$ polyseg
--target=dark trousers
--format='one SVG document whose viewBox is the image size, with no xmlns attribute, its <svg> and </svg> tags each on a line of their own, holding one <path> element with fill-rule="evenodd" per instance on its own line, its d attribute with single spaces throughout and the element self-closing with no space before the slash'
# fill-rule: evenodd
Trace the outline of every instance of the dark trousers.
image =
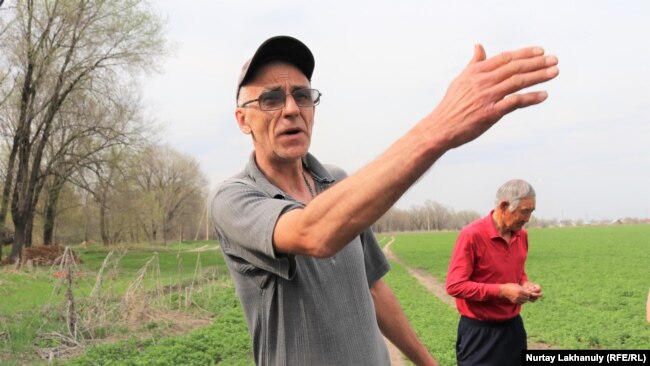
<svg viewBox="0 0 650 366">
<path fill-rule="evenodd" d="M 527 348 L 527 337 L 521 316 L 502 322 L 490 322 L 475 320 L 462 315 L 459 322 L 456 346 L 457 362 L 458 366 L 517 366 L 522 364 L 521 352 Z"/>
</svg>

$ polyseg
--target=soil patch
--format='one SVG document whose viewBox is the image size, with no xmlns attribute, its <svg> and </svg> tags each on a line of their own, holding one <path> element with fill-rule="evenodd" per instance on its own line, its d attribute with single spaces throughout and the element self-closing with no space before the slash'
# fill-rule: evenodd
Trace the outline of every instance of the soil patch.
<svg viewBox="0 0 650 366">
<path fill-rule="evenodd" d="M 20 265 L 37 266 L 50 266 L 60 264 L 65 250 L 65 246 L 55 245 L 43 245 L 39 246 L 34 246 L 23 248 Z M 82 263 L 82 261 L 73 250 L 69 250 L 72 254 L 75 263 Z M 0 262 L 0 265 L 5 265 L 10 264 L 7 257 Z"/>
<path fill-rule="evenodd" d="M 384 336 L 384 339 L 388 349 L 390 357 L 391 366 L 405 366 L 406 364 L 404 357 L 399 349 L 391 342 L 386 338 Z"/>
</svg>

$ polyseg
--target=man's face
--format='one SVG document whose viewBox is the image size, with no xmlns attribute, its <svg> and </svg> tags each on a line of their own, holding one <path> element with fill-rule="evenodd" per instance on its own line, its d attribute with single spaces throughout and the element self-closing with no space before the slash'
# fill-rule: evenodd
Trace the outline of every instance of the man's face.
<svg viewBox="0 0 650 366">
<path fill-rule="evenodd" d="M 522 198 L 519 202 L 519 204 L 515 210 L 511 212 L 508 206 L 503 207 L 502 214 L 502 219 L 504 227 L 508 229 L 513 232 L 521 230 L 525 224 L 529 221 L 532 214 L 535 209 L 536 201 L 534 197 L 528 197 Z"/>
<path fill-rule="evenodd" d="M 257 102 L 249 104 L 244 108 L 238 107 L 235 113 L 240 128 L 244 133 L 252 135 L 257 159 L 271 164 L 295 161 L 306 154 L 310 145 L 315 111 L 315 107 L 299 107 L 293 97 L 289 95 L 286 98 L 285 106 L 281 109 L 269 111 L 261 111 Z M 288 94 L 297 89 L 310 88 L 310 83 L 306 76 L 295 67 L 289 64 L 280 62 L 273 62 L 262 67 L 251 81 L 241 89 L 240 94 L 239 105 L 244 102 L 259 98 L 260 94 L 270 91 L 280 90 Z"/>
</svg>

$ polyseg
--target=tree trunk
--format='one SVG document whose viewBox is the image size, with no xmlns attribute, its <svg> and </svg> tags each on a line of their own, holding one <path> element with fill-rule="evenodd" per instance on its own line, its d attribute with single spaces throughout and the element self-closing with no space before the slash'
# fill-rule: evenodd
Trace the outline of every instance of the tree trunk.
<svg viewBox="0 0 650 366">
<path fill-rule="evenodd" d="M 53 206 L 49 206 L 49 201 L 44 216 L 43 239 L 43 245 L 53 245 L 53 236 L 55 216 L 56 215 Z"/>
<path fill-rule="evenodd" d="M 22 248 L 24 241 L 24 231 L 26 221 L 19 210 L 22 205 L 18 199 L 23 198 L 20 191 L 27 187 L 27 171 L 29 164 L 29 156 L 31 152 L 31 145 L 29 142 L 31 123 L 31 113 L 36 92 L 33 82 L 34 64 L 34 51 L 32 48 L 32 19 L 31 15 L 33 8 L 32 3 L 28 3 L 28 10 L 29 14 L 27 27 L 26 42 L 28 48 L 25 68 L 25 72 L 22 83 L 18 122 L 14 138 L 14 146 L 11 148 L 16 150 L 18 162 L 18 168 L 16 174 L 16 179 L 12 197 L 11 207 L 15 230 L 14 237 L 14 241 L 9 259 L 11 263 L 20 260 Z"/>
<path fill-rule="evenodd" d="M 53 237 L 56 215 L 56 210 L 61 191 L 65 183 L 65 179 L 57 175 L 53 178 L 53 184 L 49 189 L 46 204 L 44 216 L 43 241 L 44 246 L 54 244 Z"/>
<path fill-rule="evenodd" d="M 168 226 L 169 225 L 168 221 L 164 218 L 163 217 L 162 230 L 162 236 L 163 244 L 167 246 L 168 231 L 169 233 L 170 229 Z"/>
<path fill-rule="evenodd" d="M 23 247 L 30 247 L 32 246 L 33 236 L 33 231 L 34 213 L 32 212 L 29 216 L 28 214 L 27 222 L 25 228 L 24 239 L 24 243 Z"/>
<path fill-rule="evenodd" d="M 84 231 L 84 237 L 83 242 L 87 243 L 85 244 L 90 244 L 89 224 L 88 205 L 87 199 L 84 204 L 84 209 L 86 213 L 86 215 L 84 215 L 83 223 Z"/>
<path fill-rule="evenodd" d="M 100 228 L 100 233 L 103 245 L 107 247 L 110 243 L 110 237 L 108 231 L 108 227 L 106 215 L 106 208 L 104 204 L 100 204 L 100 218 L 99 222 Z"/>
<path fill-rule="evenodd" d="M 7 214 L 9 205 L 9 198 L 11 194 L 11 187 L 13 183 L 14 175 L 14 166 L 17 150 L 16 138 L 14 138 L 11 151 L 7 165 L 7 169 L 0 205 L 0 241 L 4 242 L 7 238 L 6 236 L 8 232 L 5 227 Z M 0 259 L 2 257 L 0 251 Z"/>
<path fill-rule="evenodd" d="M 23 243 L 25 242 L 24 238 L 24 234 L 25 228 L 24 226 L 15 225 L 14 241 L 12 245 L 12 249 L 9 258 L 9 263 L 15 263 L 20 261 L 22 256 L 22 251 Z"/>
</svg>

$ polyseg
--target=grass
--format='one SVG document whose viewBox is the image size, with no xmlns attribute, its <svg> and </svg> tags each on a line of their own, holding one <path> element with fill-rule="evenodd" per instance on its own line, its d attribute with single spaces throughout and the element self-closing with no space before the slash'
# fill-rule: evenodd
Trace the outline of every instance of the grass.
<svg viewBox="0 0 650 366">
<path fill-rule="evenodd" d="M 251 343 L 241 307 L 237 299 L 222 256 L 219 250 L 196 252 L 190 250 L 209 245 L 214 248 L 215 242 L 198 242 L 189 244 L 177 243 L 162 247 L 131 246 L 114 253 L 102 276 L 103 282 L 100 297 L 90 298 L 98 273 L 109 251 L 102 246 L 80 247 L 73 248 L 84 262 L 75 268 L 75 280 L 72 288 L 80 325 L 85 321 L 91 323 L 91 328 L 82 330 L 80 341 L 85 345 L 101 343 L 89 349 L 88 353 L 70 361 L 71 365 L 162 365 L 174 360 L 174 364 L 211 365 L 216 363 L 227 364 L 252 364 Z M 53 276 L 58 268 L 25 268 L 18 270 L 7 268 L 1 269 L 0 334 L 0 365 L 46 365 L 46 361 L 39 358 L 35 350 L 56 350 L 70 346 L 63 336 L 69 337 L 71 333 L 66 329 L 67 313 L 63 280 Z M 181 336 L 177 333 L 187 328 L 181 321 L 193 324 L 194 319 L 207 316 L 214 319 L 213 323 Z M 184 286 L 181 292 L 176 291 L 180 282 Z M 55 364 L 65 363 L 59 359 Z"/>
<path fill-rule="evenodd" d="M 80 272 L 77 278 L 77 285 L 74 295 L 87 296 L 95 285 L 96 275 L 109 251 L 115 250 L 114 257 L 120 257 L 119 266 L 111 284 L 112 290 L 118 293 L 124 293 L 138 271 L 157 253 L 161 276 L 157 279 L 164 285 L 170 285 L 177 284 L 179 280 L 179 257 L 182 270 L 182 277 L 188 281 L 194 274 L 196 263 L 199 258 L 201 268 L 213 268 L 226 272 L 225 263 L 221 254 L 218 250 L 199 252 L 191 252 L 191 250 L 207 245 L 216 246 L 216 241 L 185 244 L 177 243 L 167 246 L 155 246 L 135 245 L 124 248 L 106 247 L 96 244 L 87 248 L 73 247 L 74 251 L 81 255 L 83 263 L 79 265 Z M 59 279 L 53 276 L 54 272 L 58 271 L 58 266 L 13 272 L 9 268 L 5 268 L 1 280 L 0 294 L 3 300 L 0 304 L 0 314 L 11 314 L 31 308 L 35 308 L 46 305 L 50 301 L 58 301 L 62 299 L 62 294 L 53 294 L 53 288 Z M 147 282 L 147 287 L 153 287 L 155 283 Z"/>
<path fill-rule="evenodd" d="M 419 337 L 427 348 L 441 365 L 454 365 L 456 360 L 455 355 L 455 345 L 458 317 L 456 310 L 443 303 L 429 293 L 399 264 L 391 263 L 391 270 L 385 277 L 386 283 L 391 287 L 398 299 L 406 315 Z"/>
<path fill-rule="evenodd" d="M 49 295 L 52 291 L 53 285 L 56 280 L 51 274 L 41 271 L 37 271 L 32 273 L 18 272 L 13 273 L 9 272 L 2 273 L 0 284 L 0 315 L 9 316 L 30 307 L 43 305 L 47 302 Z"/>
<path fill-rule="evenodd" d="M 548 342 L 571 348 L 647 349 L 650 344 L 650 328 L 645 320 L 645 305 L 648 292 L 650 275 L 650 226 L 646 225 L 584 228 L 565 228 L 553 230 L 534 230 L 530 232 L 531 250 L 527 266 L 530 279 L 535 278 L 544 285 L 545 297 L 538 306 L 524 308 L 533 335 Z"/>
<path fill-rule="evenodd" d="M 151 365 L 155 366 L 178 365 L 254 365 L 250 347 L 250 340 L 242 310 L 231 286 L 218 288 L 215 296 L 208 298 L 202 298 L 199 302 L 200 306 L 216 315 L 216 319 L 213 324 L 207 327 L 198 329 L 186 335 L 157 340 L 153 339 L 142 339 L 133 338 L 113 344 L 96 346 L 88 350 L 85 354 L 66 363 L 69 366 L 107 365 L 122 366 Z"/>
</svg>

